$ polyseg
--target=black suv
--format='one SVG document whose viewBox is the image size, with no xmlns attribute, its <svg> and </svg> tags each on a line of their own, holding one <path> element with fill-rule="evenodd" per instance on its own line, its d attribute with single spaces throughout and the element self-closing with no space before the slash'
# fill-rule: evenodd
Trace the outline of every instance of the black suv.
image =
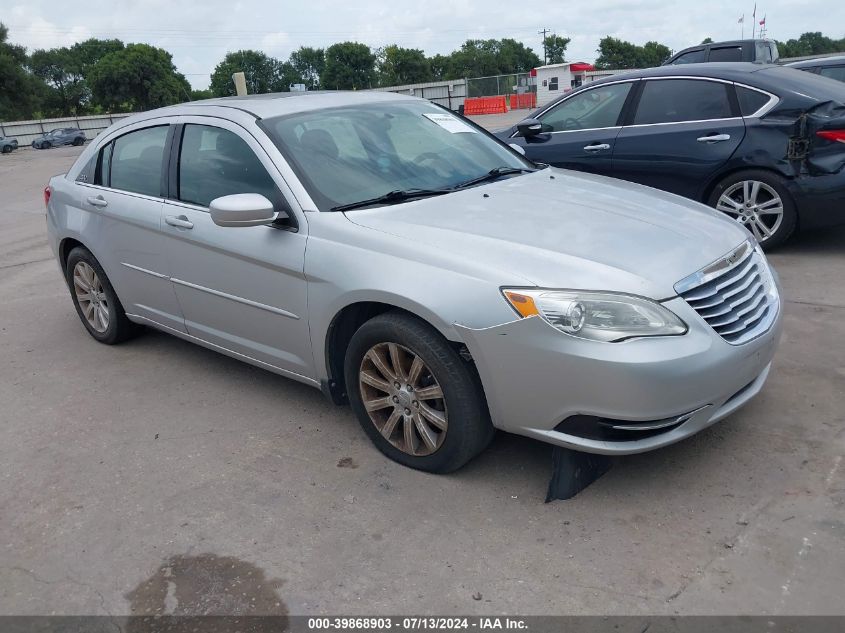
<svg viewBox="0 0 845 633">
<path fill-rule="evenodd" d="M 774 41 L 759 39 L 750 39 L 710 43 L 687 48 L 670 57 L 663 65 L 673 65 L 712 62 L 736 62 L 775 63 L 780 59 L 777 47 Z"/>
</svg>

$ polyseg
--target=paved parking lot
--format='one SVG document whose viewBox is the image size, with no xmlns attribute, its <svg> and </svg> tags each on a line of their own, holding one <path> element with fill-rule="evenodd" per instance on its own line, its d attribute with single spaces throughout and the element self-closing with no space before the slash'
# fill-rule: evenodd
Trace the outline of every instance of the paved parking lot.
<svg viewBox="0 0 845 633">
<path fill-rule="evenodd" d="M 315 390 L 154 331 L 118 348 L 96 344 L 83 330 L 46 243 L 42 189 L 50 175 L 66 170 L 80 149 L 61 148 L 43 152 L 21 151 L 0 158 L 0 532 L 0 614 L 119 614 L 150 612 L 398 613 L 739 614 L 845 614 L 845 464 L 845 229 L 804 236 L 771 257 L 782 278 L 787 298 L 784 340 L 762 396 L 738 414 L 686 442 L 656 452 L 618 460 L 610 472 L 570 502 L 542 503 L 550 470 L 550 449 L 527 439 L 500 434 L 486 453 L 456 474 L 441 477 L 411 471 L 388 461 L 370 445 L 348 409 L 333 407 Z"/>
</svg>

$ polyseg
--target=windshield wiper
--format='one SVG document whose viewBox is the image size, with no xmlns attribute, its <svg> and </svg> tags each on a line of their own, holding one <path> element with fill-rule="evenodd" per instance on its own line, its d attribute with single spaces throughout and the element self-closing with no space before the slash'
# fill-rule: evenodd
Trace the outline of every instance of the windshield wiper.
<svg viewBox="0 0 845 633">
<path fill-rule="evenodd" d="M 451 192 L 451 190 L 429 189 L 408 189 L 406 190 L 394 190 L 377 197 L 332 207 L 330 211 L 344 211 L 379 204 L 389 204 L 402 202 L 408 200 L 419 198 L 446 194 Z"/>
<path fill-rule="evenodd" d="M 454 186 L 453 189 L 461 189 L 486 182 L 495 180 L 502 176 L 516 174 L 533 172 L 537 170 L 526 168 L 504 167 L 496 167 L 483 175 L 466 181 Z"/>
</svg>

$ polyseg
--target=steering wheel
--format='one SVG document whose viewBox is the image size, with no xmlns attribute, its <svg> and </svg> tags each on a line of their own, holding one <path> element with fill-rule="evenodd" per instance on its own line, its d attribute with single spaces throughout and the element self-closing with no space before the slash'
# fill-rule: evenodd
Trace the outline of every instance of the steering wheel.
<svg viewBox="0 0 845 633">
<path fill-rule="evenodd" d="M 582 128 L 581 122 L 576 119 L 571 117 L 564 120 L 563 125 L 565 130 L 573 130 Z"/>
<path fill-rule="evenodd" d="M 418 165 L 422 165 L 427 162 L 431 161 L 432 163 L 431 168 L 440 175 L 446 175 L 450 173 L 452 169 L 451 163 L 442 156 L 434 152 L 425 152 L 414 158 L 413 162 Z"/>
</svg>

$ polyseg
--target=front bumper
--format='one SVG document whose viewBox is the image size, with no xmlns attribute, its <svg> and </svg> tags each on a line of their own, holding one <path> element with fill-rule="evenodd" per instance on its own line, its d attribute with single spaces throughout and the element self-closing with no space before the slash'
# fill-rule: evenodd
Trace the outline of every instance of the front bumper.
<svg viewBox="0 0 845 633">
<path fill-rule="evenodd" d="M 484 388 L 494 427 L 576 450 L 605 454 L 631 454 L 652 450 L 681 440 L 719 421 L 748 402 L 761 390 L 767 376 L 782 329 L 782 298 L 770 329 L 750 342 L 735 346 L 726 342 L 680 297 L 663 303 L 686 322 L 690 330 L 682 336 L 633 339 L 619 343 L 604 343 L 575 338 L 561 333 L 537 316 L 476 330 L 455 324 L 476 364 Z M 633 432 L 631 441 L 594 439 L 562 432 L 564 421 L 575 416 L 588 416 L 635 423 L 665 420 L 687 415 L 693 414 L 663 431 L 646 436 Z"/>
</svg>

